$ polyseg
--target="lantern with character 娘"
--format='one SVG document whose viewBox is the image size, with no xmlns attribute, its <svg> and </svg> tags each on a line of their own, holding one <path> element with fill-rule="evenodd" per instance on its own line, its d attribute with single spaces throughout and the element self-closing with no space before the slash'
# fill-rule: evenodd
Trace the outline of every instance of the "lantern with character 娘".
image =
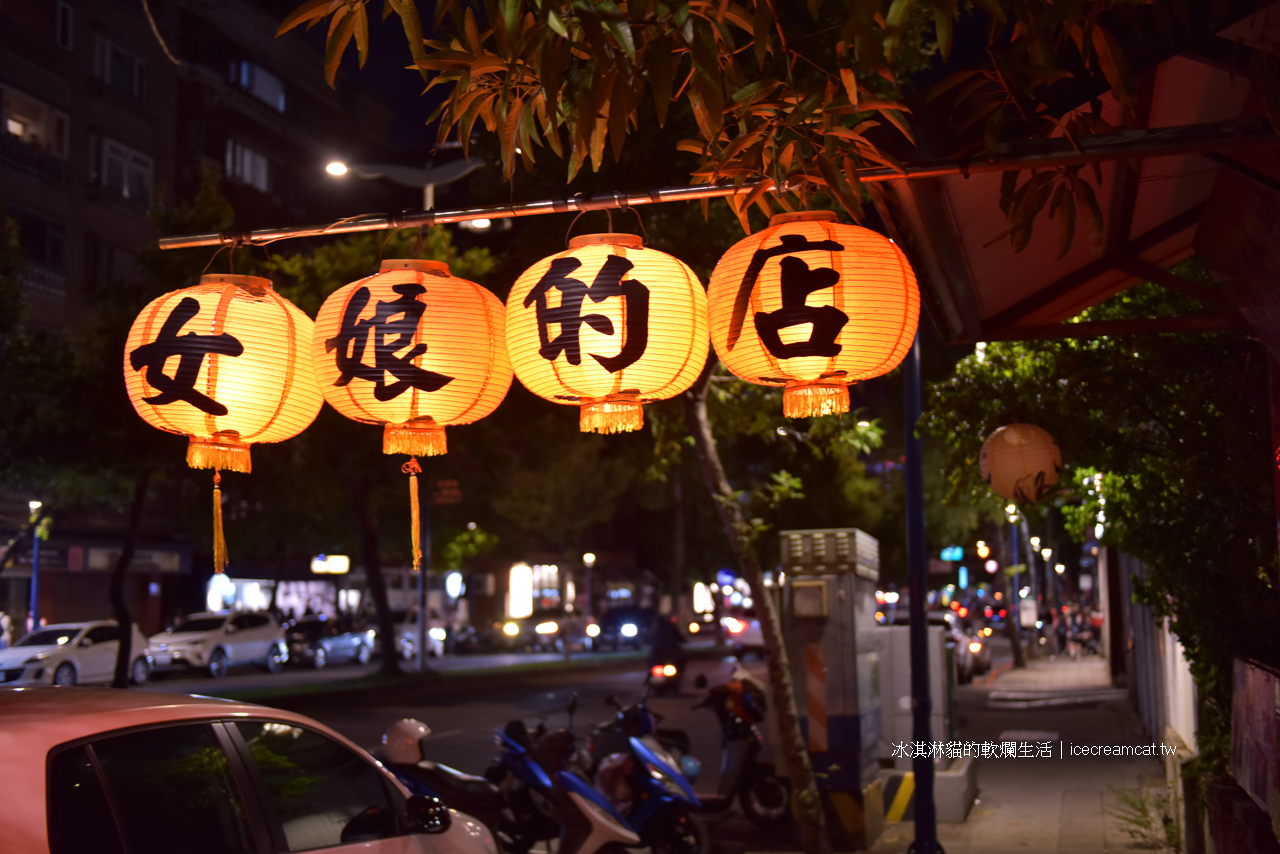
<svg viewBox="0 0 1280 854">
<path fill-rule="evenodd" d="M 645 246 L 637 235 L 607 233 L 573 237 L 566 251 L 545 258 L 523 273 L 513 286 L 507 301 L 507 342 L 516 376 L 532 393 L 556 403 L 579 406 L 581 431 L 611 433 L 640 429 L 643 424 L 643 403 L 675 396 L 690 387 L 704 366 L 709 348 L 705 291 L 694 273 L 677 258 Z"/>
<path fill-rule="evenodd" d="M 712 342 L 720 359 L 737 376 L 751 383 L 783 387 L 784 415 L 797 418 L 845 413 L 849 409 L 848 384 L 887 373 L 901 362 L 914 341 L 921 302 L 913 271 L 901 250 L 890 240 L 864 227 L 840 224 L 831 212 L 804 212 L 773 216 L 769 227 L 735 244 L 720 260 L 712 274 L 708 296 Z"/>
<path fill-rule="evenodd" d="M 221 523 L 220 470 L 251 472 L 250 444 L 288 440 L 310 425 L 324 402 L 315 382 L 310 350 L 312 321 L 298 308 L 275 292 L 268 278 L 242 275 L 203 275 L 199 285 L 165 294 L 147 305 L 133 323 L 125 346 L 124 365 L 127 393 L 138 414 L 155 428 L 189 437 L 187 461 L 192 468 L 214 468 L 214 571 L 223 572 L 227 558 Z"/>
<path fill-rule="evenodd" d="M 445 426 L 471 423 L 491 414 L 504 399 L 513 377 L 504 335 L 504 311 L 501 301 L 483 286 L 452 275 L 446 263 L 432 260 L 398 259 L 382 261 L 379 273 L 346 285 L 329 296 L 318 312 L 312 342 L 317 381 L 326 400 L 343 415 L 358 422 L 383 425 L 383 452 L 414 456 L 402 469 L 410 475 L 414 569 L 420 566 L 418 493 L 416 475 L 422 470 L 415 457 L 446 453 Z"/>
</svg>

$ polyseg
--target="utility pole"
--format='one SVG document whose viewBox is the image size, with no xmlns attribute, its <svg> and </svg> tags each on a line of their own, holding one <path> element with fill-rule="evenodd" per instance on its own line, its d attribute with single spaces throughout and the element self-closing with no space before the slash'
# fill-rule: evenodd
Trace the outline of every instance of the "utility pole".
<svg viewBox="0 0 1280 854">
<path fill-rule="evenodd" d="M 919 355 L 920 344 L 918 334 L 903 363 L 904 389 L 904 423 L 906 454 L 906 490 L 907 559 L 910 597 L 909 608 L 909 628 L 913 722 L 913 742 L 931 744 L 930 722 L 931 706 L 927 640 L 928 632 L 925 613 L 927 564 L 924 508 L 922 443 L 916 430 L 921 411 L 921 389 Z M 915 838 L 908 850 L 913 854 L 944 854 L 937 837 L 933 757 L 917 753 L 913 758 L 913 769 L 916 789 Z"/>
</svg>

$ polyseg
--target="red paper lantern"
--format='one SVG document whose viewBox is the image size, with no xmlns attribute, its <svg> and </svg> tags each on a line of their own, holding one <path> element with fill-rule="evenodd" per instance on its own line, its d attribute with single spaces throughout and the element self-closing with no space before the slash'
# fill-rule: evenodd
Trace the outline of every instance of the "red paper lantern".
<svg viewBox="0 0 1280 854">
<path fill-rule="evenodd" d="M 849 410 L 848 384 L 887 373 L 901 362 L 915 338 L 920 302 L 915 276 L 903 252 L 886 237 L 863 227 L 839 224 L 832 212 L 808 212 L 773 216 L 769 227 L 737 243 L 723 256 L 713 272 L 708 295 L 712 342 L 720 359 L 736 375 L 751 383 L 784 387 L 784 413 L 791 418 L 843 413 Z"/>
<path fill-rule="evenodd" d="M 274 291 L 269 279 L 242 275 L 205 275 L 197 286 L 164 294 L 147 305 L 134 322 L 125 345 L 124 365 L 127 394 L 140 416 L 155 428 L 190 437 L 187 461 L 192 468 L 210 468 L 250 472 L 250 444 L 282 441 L 298 434 L 314 420 L 323 401 L 315 381 L 309 345 L 313 323 L 302 311 Z"/>
<path fill-rule="evenodd" d="M 494 411 L 506 395 L 513 377 L 506 349 L 502 302 L 481 285 L 451 275 L 447 263 L 428 260 L 385 260 L 377 274 L 342 287 L 328 297 L 318 313 L 312 343 L 318 384 L 326 400 L 344 416 L 365 423 L 385 425 L 383 449 L 387 454 L 434 455 L 446 453 L 445 426 L 473 423 Z"/>
<path fill-rule="evenodd" d="M 572 238 L 569 249 L 539 261 L 518 278 L 507 300 L 507 341 L 516 375 L 531 392 L 553 402 L 580 407 L 580 430 L 608 433 L 639 429 L 643 424 L 642 403 L 671 397 L 689 388 L 706 363 L 708 340 L 705 291 L 694 273 L 681 261 L 665 253 L 644 247 L 639 236 L 627 234 L 595 234 Z"/>
</svg>

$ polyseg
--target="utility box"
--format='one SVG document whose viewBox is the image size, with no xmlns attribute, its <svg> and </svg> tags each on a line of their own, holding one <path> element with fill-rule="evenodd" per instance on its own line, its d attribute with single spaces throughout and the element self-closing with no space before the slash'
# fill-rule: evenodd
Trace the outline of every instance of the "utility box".
<svg viewBox="0 0 1280 854">
<path fill-rule="evenodd" d="M 912 770 L 912 758 L 892 755 L 897 744 L 912 744 L 914 739 L 911 677 L 910 628 L 904 625 L 881 626 L 877 631 L 880 641 L 880 660 L 879 681 L 883 712 L 883 730 L 879 756 L 885 760 L 891 760 L 895 769 Z M 929 625 L 927 629 L 927 641 L 931 712 L 930 733 L 932 741 L 955 741 L 957 733 L 954 696 L 954 667 L 950 651 L 946 647 L 943 626 Z M 935 759 L 935 765 L 945 765 L 945 759 Z"/>
<path fill-rule="evenodd" d="M 883 828 L 884 807 L 879 767 L 881 733 L 880 660 L 875 614 L 875 592 L 879 577 L 879 541 L 860 530 L 848 528 L 783 531 L 781 552 L 783 574 L 781 616 L 801 725 L 827 815 L 827 825 L 836 851 L 864 850 L 872 845 Z"/>
</svg>

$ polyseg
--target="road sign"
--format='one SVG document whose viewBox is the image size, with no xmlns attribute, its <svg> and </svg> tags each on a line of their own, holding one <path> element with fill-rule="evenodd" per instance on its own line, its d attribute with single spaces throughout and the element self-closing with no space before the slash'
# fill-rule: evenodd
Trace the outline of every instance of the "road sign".
<svg viewBox="0 0 1280 854">
<path fill-rule="evenodd" d="M 462 495 L 457 479 L 442 479 L 435 481 L 435 487 L 432 497 L 432 504 L 437 506 L 458 504 L 462 499 Z"/>
</svg>

